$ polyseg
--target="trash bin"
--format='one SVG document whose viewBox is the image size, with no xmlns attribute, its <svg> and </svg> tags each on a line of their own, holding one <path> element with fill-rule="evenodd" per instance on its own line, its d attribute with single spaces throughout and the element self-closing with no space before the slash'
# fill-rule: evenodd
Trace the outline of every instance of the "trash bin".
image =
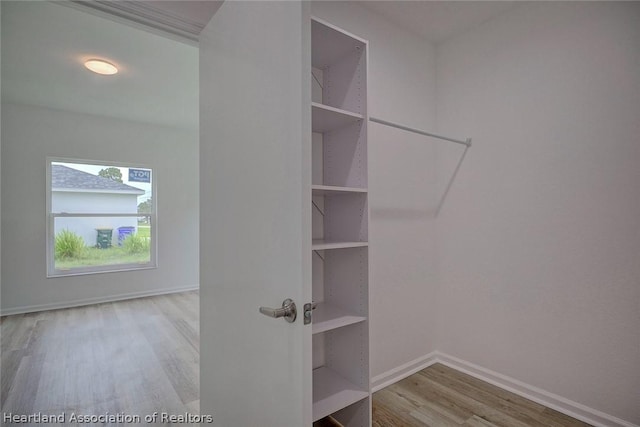
<svg viewBox="0 0 640 427">
<path fill-rule="evenodd" d="M 131 226 L 125 226 L 123 227 L 119 227 L 118 230 L 118 246 L 122 246 L 123 241 L 129 236 L 135 233 L 135 227 Z"/>
<path fill-rule="evenodd" d="M 112 245 L 112 233 L 113 229 L 107 228 L 97 228 L 97 242 L 96 247 L 102 249 L 110 248 Z"/>
</svg>

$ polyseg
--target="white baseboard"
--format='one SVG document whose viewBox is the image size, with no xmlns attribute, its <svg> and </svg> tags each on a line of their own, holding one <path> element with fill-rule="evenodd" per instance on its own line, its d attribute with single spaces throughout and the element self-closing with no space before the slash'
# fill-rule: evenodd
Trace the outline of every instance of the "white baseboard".
<svg viewBox="0 0 640 427">
<path fill-rule="evenodd" d="M 562 413 L 597 427 L 640 427 L 640 426 L 581 404 L 507 376 L 452 356 L 436 351 L 372 378 L 372 393 L 382 389 L 436 363 L 441 363 L 456 370 L 467 374 Z"/>
<path fill-rule="evenodd" d="M 436 358 L 437 352 L 433 352 L 409 362 L 376 376 L 371 379 L 372 392 L 375 392 L 401 380 L 415 373 L 432 365 L 437 362 Z"/>
<path fill-rule="evenodd" d="M 27 306 L 17 307 L 5 309 L 0 311 L 0 316 L 12 315 L 51 310 L 76 307 L 88 305 L 119 301 L 124 300 L 145 297 L 161 295 L 191 291 L 199 289 L 199 284 L 176 288 L 168 288 L 114 295 L 76 300 L 67 302 Z"/>
</svg>

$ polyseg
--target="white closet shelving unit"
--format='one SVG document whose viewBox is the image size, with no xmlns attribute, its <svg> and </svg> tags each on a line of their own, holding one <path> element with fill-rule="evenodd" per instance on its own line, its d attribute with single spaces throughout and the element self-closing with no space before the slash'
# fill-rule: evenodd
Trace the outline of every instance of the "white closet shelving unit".
<svg viewBox="0 0 640 427">
<path fill-rule="evenodd" d="M 345 426 L 369 426 L 371 422 L 371 403 L 369 369 L 369 354 L 368 231 L 369 215 L 367 185 L 367 64 L 368 42 L 319 19 L 312 18 L 312 82 L 313 178 L 312 182 L 313 220 L 312 240 L 313 260 L 313 300 L 318 304 L 313 314 L 313 421 L 330 415 Z"/>
</svg>

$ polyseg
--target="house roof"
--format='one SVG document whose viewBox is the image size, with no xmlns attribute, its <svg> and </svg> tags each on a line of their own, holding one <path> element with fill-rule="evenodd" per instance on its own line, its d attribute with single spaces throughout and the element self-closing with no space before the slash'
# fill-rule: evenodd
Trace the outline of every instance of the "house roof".
<svg viewBox="0 0 640 427">
<path fill-rule="evenodd" d="M 102 177 L 61 165 L 52 164 L 51 172 L 52 178 L 51 185 L 53 190 L 81 190 L 107 192 L 139 194 L 144 194 L 144 190 L 121 183 L 115 181 L 111 179 Z"/>
</svg>

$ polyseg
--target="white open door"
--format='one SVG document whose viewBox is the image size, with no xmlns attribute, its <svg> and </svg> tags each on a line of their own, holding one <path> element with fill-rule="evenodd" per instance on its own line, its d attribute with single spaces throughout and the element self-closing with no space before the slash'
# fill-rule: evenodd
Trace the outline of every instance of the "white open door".
<svg viewBox="0 0 640 427">
<path fill-rule="evenodd" d="M 252 2 L 226 1 L 200 36 L 200 131 L 200 183 L 201 414 L 211 414 L 217 427 L 298 427 L 311 425 L 311 325 L 303 325 L 303 305 L 311 301 L 310 170 L 310 70 L 308 5 L 304 2 Z M 287 297 L 297 304 L 297 318 L 292 324 L 281 318 L 270 318 L 259 312 L 259 306 L 279 308 Z"/>
</svg>

